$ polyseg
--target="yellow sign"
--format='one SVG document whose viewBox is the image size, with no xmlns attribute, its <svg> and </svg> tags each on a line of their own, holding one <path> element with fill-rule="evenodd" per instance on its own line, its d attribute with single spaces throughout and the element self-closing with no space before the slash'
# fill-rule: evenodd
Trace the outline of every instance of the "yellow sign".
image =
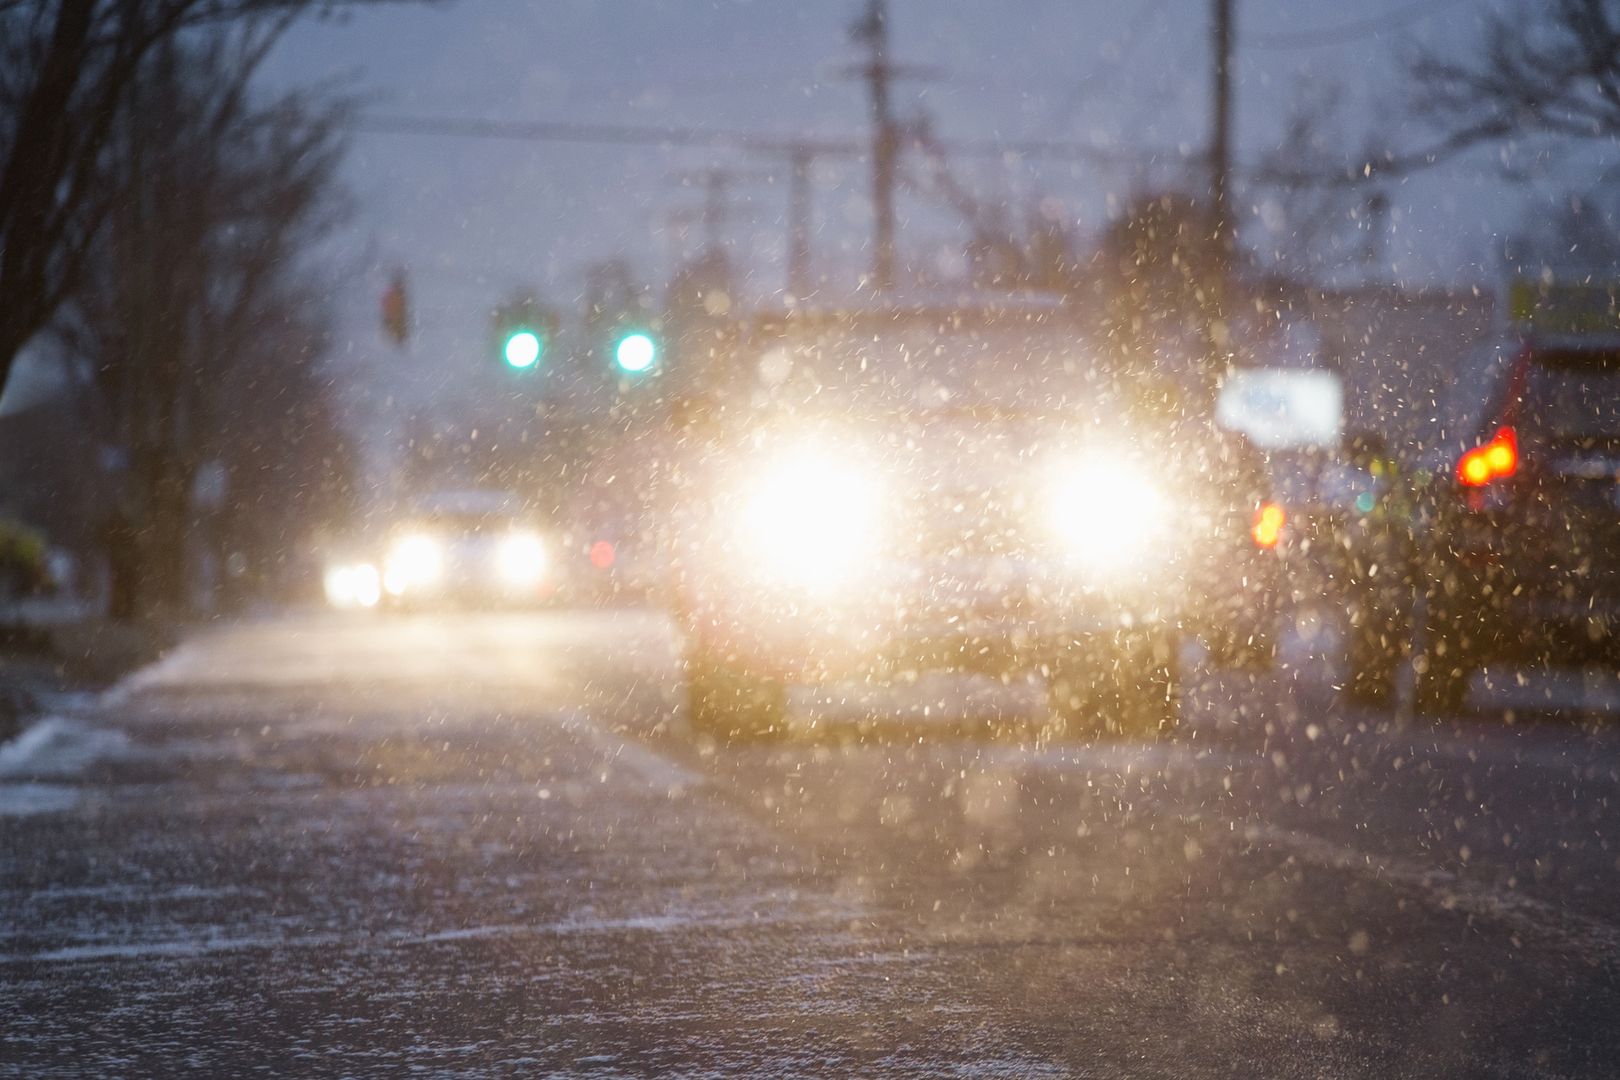
<svg viewBox="0 0 1620 1080">
<path fill-rule="evenodd" d="M 1520 281 L 1513 281 L 1509 288 L 1509 316 L 1512 322 L 1524 328 L 1541 332 L 1571 334 L 1620 332 L 1620 283 L 1587 283 Z"/>
</svg>

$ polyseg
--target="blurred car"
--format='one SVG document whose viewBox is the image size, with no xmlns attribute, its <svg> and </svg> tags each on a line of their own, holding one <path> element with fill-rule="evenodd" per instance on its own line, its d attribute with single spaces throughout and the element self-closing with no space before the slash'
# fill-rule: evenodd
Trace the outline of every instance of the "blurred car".
<svg viewBox="0 0 1620 1080">
<path fill-rule="evenodd" d="M 1335 556 L 1330 589 L 1346 612 L 1346 651 L 1348 671 L 1343 690 L 1351 700 L 1365 705 L 1382 706 L 1392 703 L 1401 665 L 1409 656 L 1410 639 L 1406 614 L 1411 608 L 1416 580 L 1422 572 L 1417 541 L 1423 480 L 1393 455 L 1381 434 L 1362 432 L 1346 440 L 1336 504 L 1343 508 L 1332 547 Z"/>
<path fill-rule="evenodd" d="M 1341 375 L 1319 366 L 1319 349 L 1314 347 L 1292 360 L 1311 366 L 1245 366 L 1232 369 L 1222 381 L 1215 406 L 1217 423 L 1243 435 L 1265 454 L 1272 498 L 1287 510 L 1287 535 L 1279 549 L 1285 569 L 1291 603 L 1310 608 L 1337 589 L 1343 577 L 1343 543 L 1347 526 L 1365 513 L 1360 506 L 1375 484 L 1344 438 L 1344 393 Z M 1259 360 L 1284 361 L 1293 350 L 1279 348 L 1277 342 L 1260 341 L 1242 349 L 1247 364 Z M 1314 339 L 1316 335 L 1295 322 L 1288 337 Z"/>
<path fill-rule="evenodd" d="M 435 493 L 418 500 L 413 511 L 388 536 L 378 561 L 382 605 L 393 608 L 432 606 L 500 606 L 533 604 L 549 599 L 560 589 L 563 568 L 557 544 L 513 495 L 503 492 L 457 491 Z"/>
<path fill-rule="evenodd" d="M 1498 369 L 1472 437 L 1435 496 L 1420 566 L 1427 587 L 1419 591 L 1420 603 L 1386 624 L 1384 635 L 1395 640 L 1415 625 L 1415 711 L 1434 716 L 1462 709 L 1473 673 L 1492 664 L 1521 666 L 1620 660 L 1620 333 L 1526 333 Z M 1389 676 L 1383 669 L 1369 669 L 1373 654 L 1355 660 L 1357 682 L 1377 685 Z"/>
<path fill-rule="evenodd" d="M 329 606 L 339 610 L 368 610 L 378 606 L 383 597 L 381 577 L 375 564 L 369 560 L 351 558 L 332 561 L 326 568 L 322 580 L 324 595 Z"/>
<path fill-rule="evenodd" d="M 1183 410 L 1175 389 L 1142 373 L 1114 372 L 1087 353 L 1073 324 L 1061 312 L 1005 302 L 979 309 L 949 305 L 794 313 L 744 331 L 741 366 L 759 377 L 745 404 L 711 405 L 703 423 L 688 430 L 671 513 L 674 592 L 685 637 L 689 717 L 696 728 L 726 739 L 781 731 L 788 684 L 821 678 L 906 676 L 921 669 L 1044 673 L 1057 729 L 1072 736 L 1110 730 L 1149 735 L 1173 725 L 1177 714 L 1179 643 L 1200 637 L 1222 661 L 1266 662 L 1280 585 L 1275 551 L 1286 516 L 1268 497 L 1263 461 L 1253 447 L 1194 409 Z"/>
<path fill-rule="evenodd" d="M 1428 640 L 1417 703 L 1426 711 L 1449 711 L 1461 706 L 1472 670 L 1493 662 L 1544 663 L 1552 659 L 1615 659 L 1620 652 L 1620 428 L 1620 333 L 1606 336 L 1537 337 L 1527 341 L 1498 387 L 1487 422 L 1457 464 L 1455 497 L 1444 502 L 1437 520 L 1436 583 L 1428 603 L 1426 628 Z"/>
</svg>

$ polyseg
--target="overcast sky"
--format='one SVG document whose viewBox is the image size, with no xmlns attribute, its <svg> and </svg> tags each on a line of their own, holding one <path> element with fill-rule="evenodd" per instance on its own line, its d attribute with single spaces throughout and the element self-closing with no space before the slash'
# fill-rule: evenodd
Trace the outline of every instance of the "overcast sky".
<svg viewBox="0 0 1620 1080">
<path fill-rule="evenodd" d="M 462 0 L 430 8 L 390 8 L 300 28 L 285 42 L 268 75 L 276 83 L 336 80 L 381 112 L 508 120 L 566 120 L 862 136 L 868 131 L 864 90 L 840 71 L 858 56 L 846 33 L 861 0 Z M 710 151 L 467 141 L 442 137 L 359 134 L 346 172 L 358 207 L 353 226 L 333 242 L 344 271 L 341 315 L 357 354 L 380 353 L 375 301 L 393 265 L 409 269 L 418 324 L 414 362 L 432 372 L 455 371 L 485 347 L 487 307 L 518 285 L 531 284 L 566 309 L 577 299 L 583 265 L 596 258 L 627 255 L 647 281 L 662 285 L 672 259 L 698 241 L 671 228 L 671 215 L 697 207 L 698 194 L 678 181 L 684 169 L 719 163 L 760 171 L 772 162 Z M 891 0 L 893 53 L 930 70 L 930 77 L 901 85 L 896 110 L 903 116 L 925 111 L 945 138 L 1071 139 L 1160 155 L 1150 168 L 962 162 L 958 171 L 982 200 L 1007 205 L 1018 218 L 1043 195 L 1083 229 L 1097 229 L 1119 197 L 1181 177 L 1208 135 L 1209 0 Z M 1239 0 L 1237 127 L 1240 159 L 1251 163 L 1274 146 L 1291 107 L 1302 95 L 1339 93 L 1345 101 L 1339 128 L 1353 146 L 1376 121 L 1397 144 L 1417 141 L 1422 133 L 1400 126 L 1399 57 L 1417 41 L 1472 41 L 1484 0 L 1434 0 L 1424 10 L 1405 0 L 1362 6 L 1323 0 Z M 1408 182 L 1396 190 L 1386 270 L 1414 283 L 1487 281 L 1494 234 L 1517 220 L 1526 194 L 1486 175 L 1478 165 Z M 869 219 L 863 163 L 830 161 L 817 172 L 816 270 L 851 279 L 866 266 Z M 737 185 L 729 236 L 755 296 L 782 288 L 786 197 L 781 185 L 759 179 Z M 963 236 L 950 213 L 912 196 L 902 201 L 902 254 L 913 261 L 932 259 Z"/>
<path fill-rule="evenodd" d="M 755 174 L 734 188 L 728 244 L 755 299 L 783 288 L 786 197 L 780 161 L 695 149 L 478 141 L 432 136 L 356 133 L 345 172 L 356 213 L 323 254 L 335 277 L 343 364 L 365 385 L 381 380 L 409 398 L 432 396 L 486 359 L 490 307 L 515 289 L 530 285 L 566 312 L 576 307 L 584 265 L 604 257 L 627 256 L 647 283 L 661 288 L 674 261 L 698 248 L 698 232 L 671 224 L 701 202 L 681 174 L 718 163 Z M 844 71 L 859 55 L 847 32 L 865 0 L 460 0 L 441 4 L 387 6 L 294 28 L 264 72 L 267 88 L 325 83 L 358 96 L 369 111 L 489 120 L 624 123 L 862 138 L 870 133 L 864 88 Z M 1090 233 L 1132 192 L 1187 184 L 1209 129 L 1210 0 L 891 0 L 893 54 L 928 73 L 897 88 L 896 111 L 902 118 L 926 114 L 945 139 L 1061 139 L 1118 149 L 1120 165 L 956 160 L 953 169 L 979 199 L 1021 220 L 1038 201 Z M 1481 13 L 1502 0 L 1383 0 L 1364 6 L 1329 0 L 1238 0 L 1236 132 L 1239 168 L 1274 150 L 1292 109 L 1311 98 L 1341 101 L 1329 133 L 1358 148 L 1370 130 L 1397 147 L 1427 141 L 1407 116 L 1401 60 L 1421 43 L 1460 50 L 1476 42 Z M 1376 275 L 1411 284 L 1496 285 L 1499 236 L 1568 191 L 1591 188 L 1608 145 L 1511 185 L 1497 176 L 1489 151 L 1390 188 L 1390 229 Z M 814 258 L 816 272 L 848 285 L 870 264 L 866 163 L 827 159 L 816 170 Z M 913 194 L 901 197 L 901 258 L 946 271 L 965 234 L 953 212 Z M 378 330 L 377 300 L 395 266 L 410 273 L 416 333 L 407 355 L 393 353 Z M 1246 240 L 1261 247 L 1285 239 L 1299 226 L 1260 189 L 1245 189 Z M 29 388 L 23 371 L 10 398 Z"/>
</svg>

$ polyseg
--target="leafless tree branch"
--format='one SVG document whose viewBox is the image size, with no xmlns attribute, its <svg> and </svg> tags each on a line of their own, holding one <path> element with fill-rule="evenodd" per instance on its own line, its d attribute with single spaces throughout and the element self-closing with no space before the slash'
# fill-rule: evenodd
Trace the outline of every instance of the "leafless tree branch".
<svg viewBox="0 0 1620 1080">
<path fill-rule="evenodd" d="M 85 251 L 106 221 L 109 196 L 106 153 L 114 119 L 156 54 L 184 36 L 235 27 L 234 58 L 247 76 L 255 71 L 294 20 L 389 0 L 0 0 L 0 296 L 0 389 L 22 347 L 49 322 L 85 264 Z M 223 131 L 240 106 L 221 108 L 216 115 Z"/>
</svg>

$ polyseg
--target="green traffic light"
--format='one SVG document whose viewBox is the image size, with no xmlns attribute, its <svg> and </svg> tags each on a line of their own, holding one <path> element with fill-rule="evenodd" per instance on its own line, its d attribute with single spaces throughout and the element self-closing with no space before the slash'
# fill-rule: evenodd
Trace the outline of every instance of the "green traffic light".
<svg viewBox="0 0 1620 1080">
<path fill-rule="evenodd" d="M 640 332 L 633 332 L 620 339 L 615 350 L 615 361 L 619 368 L 630 373 L 642 373 L 651 368 L 657 360 L 657 345 L 650 335 Z"/>
<path fill-rule="evenodd" d="M 539 360 L 543 351 L 543 343 L 537 334 L 529 330 L 519 330 L 509 335 L 504 343 L 503 354 L 506 363 L 512 368 L 521 370 L 533 367 Z"/>
</svg>

